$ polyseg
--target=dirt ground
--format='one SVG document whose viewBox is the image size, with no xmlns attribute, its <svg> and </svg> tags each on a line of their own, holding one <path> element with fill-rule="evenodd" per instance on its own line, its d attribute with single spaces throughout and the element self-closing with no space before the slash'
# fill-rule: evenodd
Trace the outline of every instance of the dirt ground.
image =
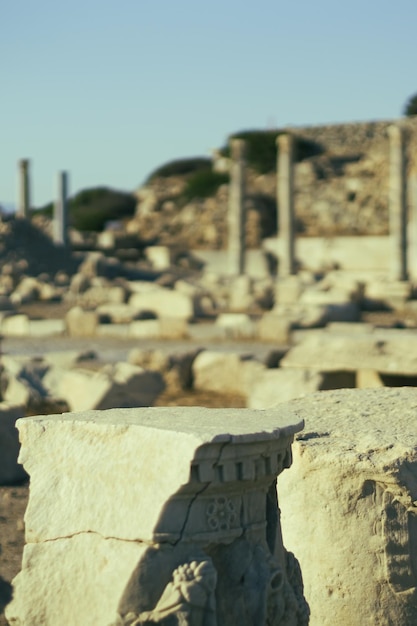
<svg viewBox="0 0 417 626">
<path fill-rule="evenodd" d="M 0 487 L 0 576 L 7 583 L 11 582 L 21 568 L 22 553 L 24 545 L 24 516 L 29 494 L 29 482 L 21 485 Z M 225 395 L 212 392 L 201 392 L 193 391 L 175 392 L 167 390 L 158 399 L 156 406 L 204 406 L 214 408 L 238 408 L 246 406 L 243 397 L 236 395 Z M 9 586 L 0 581 L 0 626 L 7 626 L 7 622 L 1 610 L 2 603 L 9 592 Z"/>
</svg>

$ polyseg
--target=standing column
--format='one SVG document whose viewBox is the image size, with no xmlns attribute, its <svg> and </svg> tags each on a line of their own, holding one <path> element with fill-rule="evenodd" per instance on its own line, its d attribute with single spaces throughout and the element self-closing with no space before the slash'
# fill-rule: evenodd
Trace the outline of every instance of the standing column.
<svg viewBox="0 0 417 626">
<path fill-rule="evenodd" d="M 295 233 L 294 204 L 293 173 L 294 143 L 294 139 L 292 134 L 282 134 L 277 137 L 278 156 L 277 169 L 277 203 L 279 218 L 279 237 L 281 240 L 281 255 L 279 261 L 279 276 L 284 277 L 290 275 L 295 274 L 295 246 L 294 239 Z"/>
<path fill-rule="evenodd" d="M 389 174 L 389 225 L 391 244 L 392 261 L 391 263 L 393 279 L 402 281 L 407 279 L 407 216 L 405 159 L 404 140 L 404 131 L 399 125 L 393 125 L 388 128 L 389 142 L 390 176 Z"/>
<path fill-rule="evenodd" d="M 57 180 L 57 199 L 54 206 L 53 238 L 54 242 L 65 246 L 68 244 L 67 221 L 67 208 L 68 186 L 68 176 L 67 172 L 59 172 Z"/>
<path fill-rule="evenodd" d="M 244 205 L 245 199 L 245 141 L 240 139 L 232 139 L 230 142 L 230 150 L 232 162 L 230 175 L 229 196 L 228 227 L 228 242 L 229 272 L 234 275 L 240 275 L 244 273 L 245 267 L 245 209 Z"/>
<path fill-rule="evenodd" d="M 18 200 L 18 208 L 17 212 L 18 216 L 25 218 L 29 218 L 30 204 L 30 188 L 29 169 L 30 163 L 29 159 L 22 159 L 18 162 L 19 170 L 18 190 L 19 195 Z"/>
</svg>

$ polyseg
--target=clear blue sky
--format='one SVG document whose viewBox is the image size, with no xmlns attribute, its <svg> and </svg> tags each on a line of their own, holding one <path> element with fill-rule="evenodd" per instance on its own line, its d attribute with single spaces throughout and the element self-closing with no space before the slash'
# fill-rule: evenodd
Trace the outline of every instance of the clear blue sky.
<svg viewBox="0 0 417 626">
<path fill-rule="evenodd" d="M 53 199 L 57 170 L 69 170 L 71 194 L 83 188 L 100 185 L 129 190 L 136 189 L 153 169 L 170 159 L 209 154 L 211 149 L 223 145 L 228 135 L 237 130 L 400 117 L 405 101 L 417 91 L 417 0 L 350 0 L 343 2 L 328 0 L 147 0 L 0 0 L 0 203 L 16 201 L 16 160 L 25 157 L 31 158 L 32 204 L 37 207 Z"/>
</svg>

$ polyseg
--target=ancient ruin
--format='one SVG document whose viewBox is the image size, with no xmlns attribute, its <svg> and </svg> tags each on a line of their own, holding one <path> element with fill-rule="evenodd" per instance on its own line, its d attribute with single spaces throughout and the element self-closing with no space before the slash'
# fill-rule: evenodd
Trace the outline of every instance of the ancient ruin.
<svg viewBox="0 0 417 626">
<path fill-rule="evenodd" d="M 105 411 L 27 418 L 18 422 L 22 445 L 21 460 L 31 479 L 31 491 L 26 517 L 26 541 L 22 570 L 14 582 L 15 596 L 5 614 L 15 626 L 55 625 L 62 621 L 68 626 L 107 624 L 130 626 L 142 624 L 187 624 L 191 626 L 241 624 L 256 626 L 307 626 L 309 610 L 303 595 L 302 577 L 296 558 L 285 549 L 281 533 L 275 477 L 291 465 L 291 441 L 304 424 L 288 422 L 281 411 L 220 410 L 197 408 L 154 408 Z"/>
</svg>

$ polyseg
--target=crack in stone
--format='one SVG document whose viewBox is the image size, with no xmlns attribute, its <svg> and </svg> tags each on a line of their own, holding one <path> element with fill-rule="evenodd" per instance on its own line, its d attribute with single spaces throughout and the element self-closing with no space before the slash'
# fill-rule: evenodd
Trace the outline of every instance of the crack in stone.
<svg viewBox="0 0 417 626">
<path fill-rule="evenodd" d="M 208 482 L 192 497 L 188 506 L 185 517 L 184 522 L 180 531 L 180 535 L 178 539 L 173 543 L 167 542 L 175 546 L 182 541 L 185 530 L 191 511 L 191 509 L 194 503 L 199 496 L 206 491 L 211 484 L 211 482 Z M 213 467 L 217 467 L 221 459 L 224 448 L 231 443 L 231 438 L 221 445 L 218 456 L 217 460 L 214 462 Z"/>
</svg>

